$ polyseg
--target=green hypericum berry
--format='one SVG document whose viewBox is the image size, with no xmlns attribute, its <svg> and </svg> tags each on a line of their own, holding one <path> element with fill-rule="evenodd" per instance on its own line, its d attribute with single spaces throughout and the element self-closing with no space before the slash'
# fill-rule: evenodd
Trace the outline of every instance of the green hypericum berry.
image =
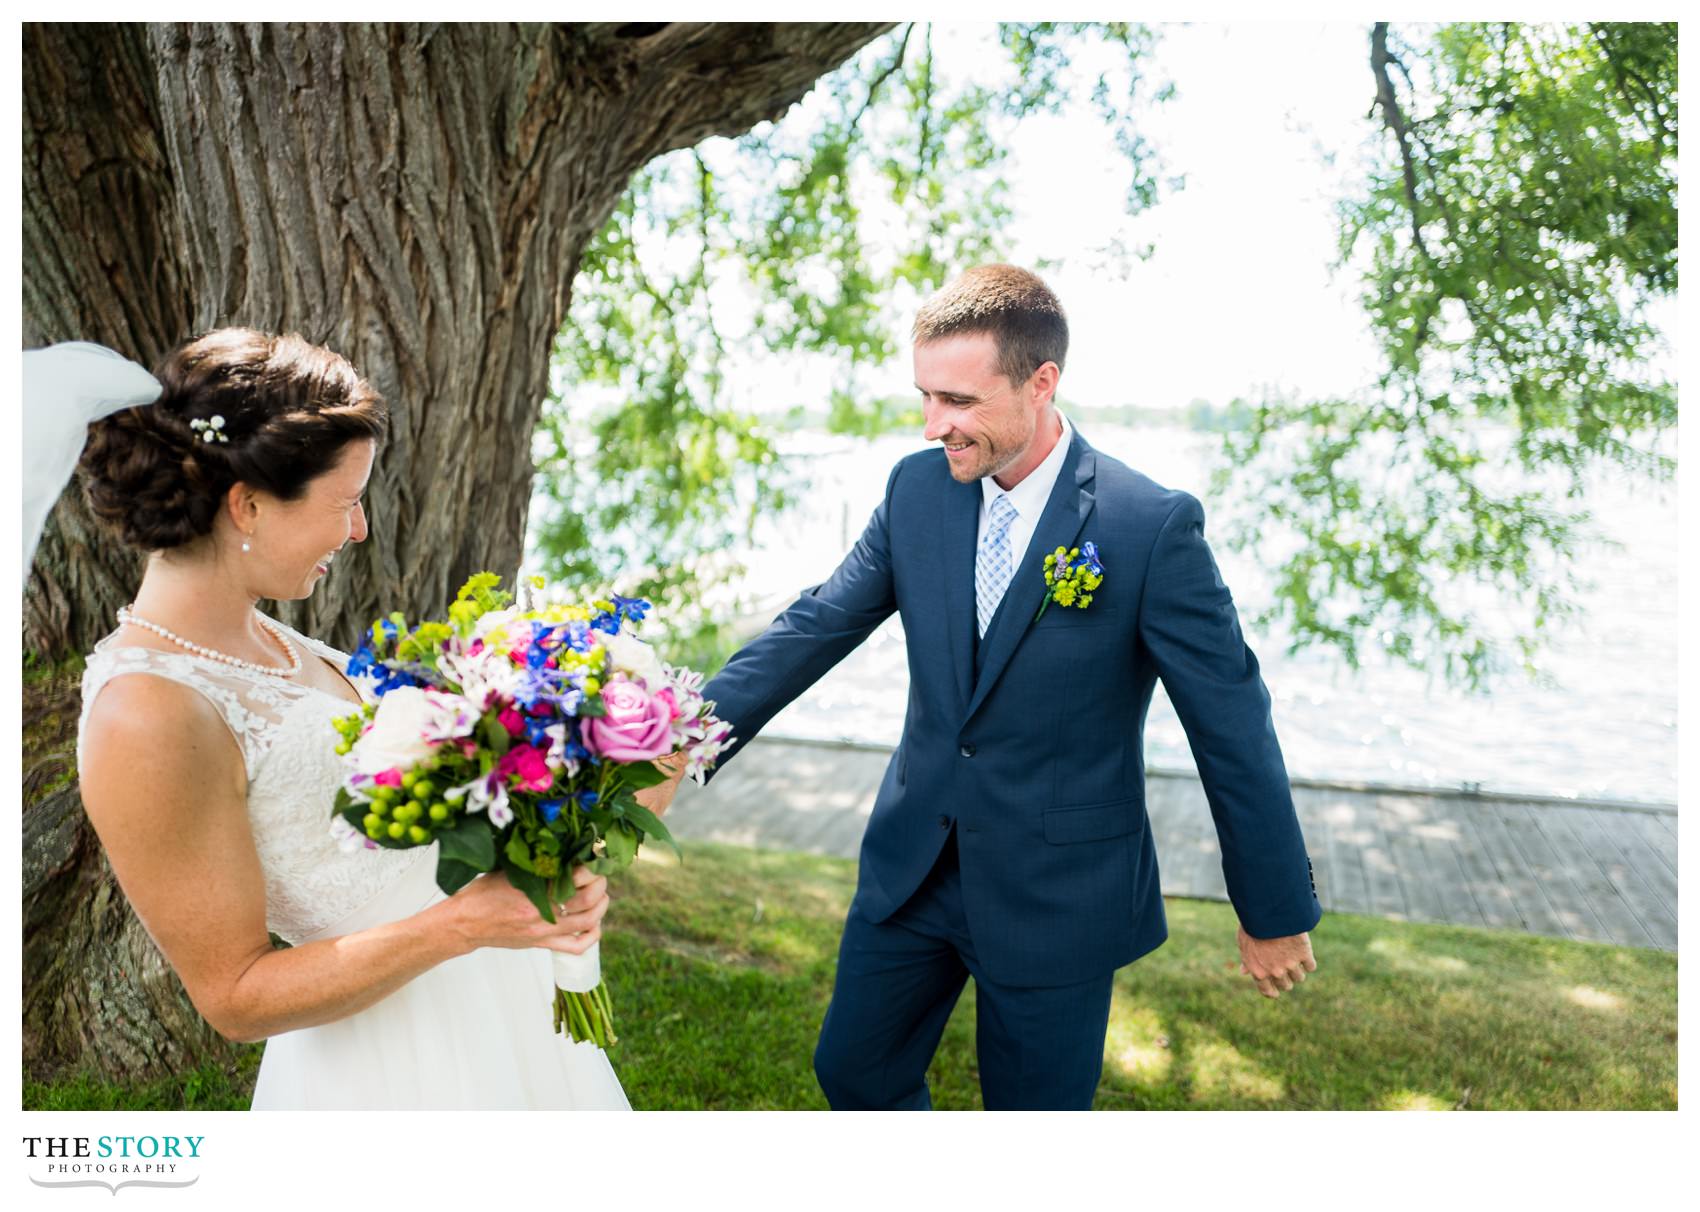
<svg viewBox="0 0 1700 1212">
<path fill-rule="evenodd" d="M 383 827 L 381 823 L 374 825 L 369 825 L 366 829 L 367 836 L 376 840 L 382 835 Z"/>
<path fill-rule="evenodd" d="M 336 752 L 340 755 L 347 755 L 351 750 L 352 746 L 350 742 L 345 739 L 339 742 L 336 748 Z"/>
<path fill-rule="evenodd" d="M 414 787 L 413 792 L 416 799 L 428 802 L 438 794 L 438 789 L 429 779 L 421 777 Z"/>
<path fill-rule="evenodd" d="M 373 790 L 371 794 L 376 801 L 386 804 L 393 804 L 400 797 L 397 789 L 388 785 L 380 785 Z"/>
<path fill-rule="evenodd" d="M 387 816 L 390 811 L 390 805 L 383 800 L 379 799 L 374 799 L 369 806 L 372 813 L 381 818 Z"/>
<path fill-rule="evenodd" d="M 363 819 L 363 824 L 365 829 L 369 835 L 382 826 L 383 824 L 382 818 L 376 813 L 367 813 Z"/>
<path fill-rule="evenodd" d="M 388 833 L 391 838 L 396 840 L 400 840 L 406 832 L 406 827 L 401 821 L 392 821 L 388 827 Z"/>
<path fill-rule="evenodd" d="M 439 822 L 446 821 L 450 815 L 450 808 L 445 802 L 439 802 L 431 805 L 429 809 L 429 816 L 432 821 Z"/>
<path fill-rule="evenodd" d="M 429 830 L 416 824 L 410 826 L 407 831 L 408 838 L 416 844 L 424 844 L 430 840 L 431 834 Z"/>
<path fill-rule="evenodd" d="M 412 792 L 419 781 L 419 777 L 415 772 L 409 771 L 402 776 L 402 787 L 405 791 Z"/>
</svg>

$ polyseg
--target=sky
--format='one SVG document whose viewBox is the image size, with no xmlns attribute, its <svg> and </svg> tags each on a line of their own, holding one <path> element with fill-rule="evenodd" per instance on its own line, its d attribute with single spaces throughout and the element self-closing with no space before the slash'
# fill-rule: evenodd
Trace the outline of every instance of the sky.
<svg viewBox="0 0 1700 1212">
<path fill-rule="evenodd" d="M 1374 356 L 1351 272 L 1330 275 L 1338 229 L 1332 202 L 1350 185 L 1344 178 L 1371 126 L 1364 119 L 1372 93 L 1365 27 L 1349 25 L 1238 24 L 1166 27 L 1154 64 L 1176 85 L 1176 98 L 1154 108 L 1145 132 L 1171 172 L 1185 173 L 1185 186 L 1132 221 L 1121 214 L 1118 166 L 1101 126 L 1052 118 L 1023 131 L 1018 143 L 1023 178 L 1054 182 L 1054 188 L 1024 192 L 1018 236 L 1023 250 L 1067 261 L 1048 277 L 1071 318 L 1071 350 L 1063 394 L 1082 403 L 1182 407 L 1198 396 L 1219 403 L 1273 386 L 1315 394 L 1352 391 L 1373 377 Z M 1125 282 L 1093 268 L 1078 252 L 1081 233 L 1119 229 L 1135 242 L 1155 244 L 1151 259 L 1134 263 Z"/>
<path fill-rule="evenodd" d="M 1127 167 L 1102 123 L 1081 114 L 1030 117 L 1017 129 L 1007 170 L 1017 216 L 1009 232 L 1016 262 L 1062 261 L 1045 275 L 1071 318 L 1071 348 L 1060 396 L 1083 405 L 1182 408 L 1198 397 L 1218 403 L 1275 389 L 1345 394 L 1373 380 L 1376 359 L 1350 270 L 1330 274 L 1338 234 L 1333 202 L 1352 187 L 1350 171 L 1374 125 L 1366 117 L 1373 94 L 1366 24 L 1220 23 L 1166 26 L 1147 70 L 1177 86 L 1173 100 L 1147 107 L 1142 132 L 1160 155 L 1159 175 L 1185 174 L 1185 185 L 1133 219 L 1122 210 Z M 830 366 L 795 359 L 751 368 L 733 398 L 756 411 L 780 411 L 800 401 L 822 403 L 833 379 Z M 1003 74 L 991 23 L 934 27 L 935 46 L 946 69 Z M 903 356 L 867 377 L 873 395 L 912 393 L 909 359 Z M 1149 261 L 1132 260 L 1125 277 L 1093 251 L 1115 240 L 1156 249 Z M 906 333 L 913 314 L 893 314 L 892 332 Z"/>
</svg>

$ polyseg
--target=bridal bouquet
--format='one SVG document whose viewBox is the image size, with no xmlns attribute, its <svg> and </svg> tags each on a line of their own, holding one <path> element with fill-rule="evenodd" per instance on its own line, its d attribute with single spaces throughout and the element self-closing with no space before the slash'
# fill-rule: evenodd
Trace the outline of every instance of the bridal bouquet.
<svg viewBox="0 0 1700 1212">
<path fill-rule="evenodd" d="M 347 772 L 333 809 L 332 830 L 344 847 L 408 848 L 438 843 L 437 884 L 450 895 L 481 873 L 501 869 L 547 920 L 575 891 L 569 872 L 580 863 L 603 875 L 627 867 L 647 838 L 675 845 L 660 820 L 636 801 L 636 792 L 666 779 L 654 760 L 680 756 L 693 778 L 709 767 L 731 738 L 700 693 L 701 674 L 666 665 L 632 631 L 650 609 L 644 601 L 616 596 L 579 605 L 515 607 L 495 574 L 479 573 L 466 582 L 444 621 L 409 624 L 399 612 L 377 621 L 349 662 L 348 673 L 373 679 L 376 701 L 336 722 Z M 555 952 L 555 1027 L 576 1041 L 615 1044 L 609 996 L 601 981 L 597 946 L 581 957 Z"/>
</svg>

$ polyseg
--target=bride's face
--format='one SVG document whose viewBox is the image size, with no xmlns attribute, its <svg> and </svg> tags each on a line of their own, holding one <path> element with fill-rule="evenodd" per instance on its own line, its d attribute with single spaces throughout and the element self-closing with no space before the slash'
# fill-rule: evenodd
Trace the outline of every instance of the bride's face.
<svg viewBox="0 0 1700 1212">
<path fill-rule="evenodd" d="M 369 533 L 362 501 L 375 459 L 376 444 L 366 438 L 349 442 L 332 468 L 311 480 L 302 496 L 289 502 L 266 494 L 257 494 L 249 541 L 252 549 L 237 558 L 252 565 L 261 583 L 250 587 L 261 596 L 279 600 L 305 599 L 328 572 L 337 553 L 350 542 L 362 542 Z"/>
</svg>

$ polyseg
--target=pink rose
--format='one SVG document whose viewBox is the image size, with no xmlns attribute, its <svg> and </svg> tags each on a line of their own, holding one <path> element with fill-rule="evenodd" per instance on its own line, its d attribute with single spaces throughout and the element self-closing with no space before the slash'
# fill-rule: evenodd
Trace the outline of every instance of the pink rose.
<svg viewBox="0 0 1700 1212">
<path fill-rule="evenodd" d="M 547 765 L 544 751 L 529 745 L 518 745 L 511 748 L 502 758 L 494 771 L 499 780 L 512 776 L 517 778 L 516 789 L 537 792 L 547 791 L 552 786 L 554 775 Z"/>
<path fill-rule="evenodd" d="M 670 727 L 672 716 L 666 703 L 651 697 L 640 685 L 629 681 L 615 681 L 602 688 L 601 696 L 606 715 L 586 718 L 581 727 L 585 745 L 594 754 L 605 759 L 620 762 L 634 762 L 652 759 L 671 752 Z"/>
<path fill-rule="evenodd" d="M 398 788 L 402 787 L 402 775 L 398 768 L 381 771 L 374 775 L 373 780 L 374 784 L 380 786 L 389 786 Z"/>
<path fill-rule="evenodd" d="M 655 699 L 664 704 L 673 720 L 679 719 L 683 714 L 676 700 L 674 691 L 670 688 L 665 688 L 655 693 Z"/>
<path fill-rule="evenodd" d="M 525 730 L 524 719 L 520 712 L 510 705 L 499 713 L 499 721 L 511 736 L 517 737 L 523 734 Z"/>
</svg>

